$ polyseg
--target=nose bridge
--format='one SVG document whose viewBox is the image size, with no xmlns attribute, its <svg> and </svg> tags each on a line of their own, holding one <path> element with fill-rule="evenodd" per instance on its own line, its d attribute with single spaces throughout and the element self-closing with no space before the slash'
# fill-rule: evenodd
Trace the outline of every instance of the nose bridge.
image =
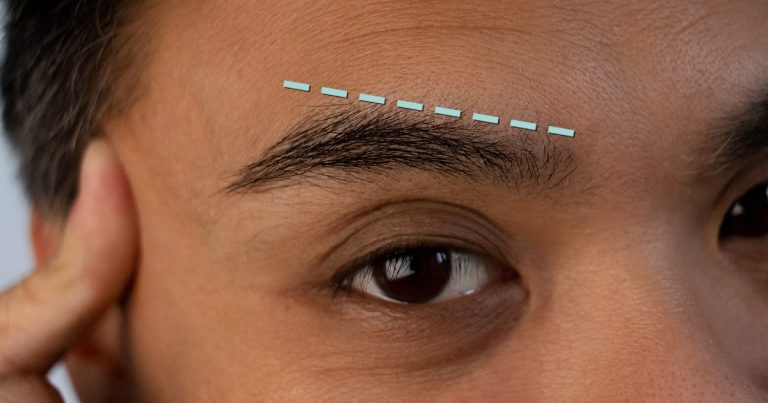
<svg viewBox="0 0 768 403">
<path fill-rule="evenodd" d="M 542 334 L 540 354 L 555 362 L 546 363 L 548 381 L 561 386 L 556 400 L 573 401 L 752 401 L 749 386 L 737 377 L 730 361 L 713 333 L 709 331 L 701 310 L 692 302 L 695 282 L 686 282 L 680 272 L 669 246 L 660 246 L 650 242 L 644 247 L 620 248 L 572 259 L 554 285 L 552 295 L 540 305 L 537 334 Z"/>
</svg>

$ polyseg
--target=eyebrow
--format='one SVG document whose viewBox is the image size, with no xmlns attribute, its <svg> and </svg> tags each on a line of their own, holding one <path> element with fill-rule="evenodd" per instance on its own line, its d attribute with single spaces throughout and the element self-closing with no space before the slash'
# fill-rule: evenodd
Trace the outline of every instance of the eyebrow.
<svg viewBox="0 0 768 403">
<path fill-rule="evenodd" d="M 560 187 L 575 168 L 571 151 L 550 136 L 527 132 L 520 134 L 494 130 L 494 126 L 453 119 L 431 117 L 401 109 L 337 104 L 315 106 L 319 110 L 299 122 L 280 140 L 265 151 L 263 156 L 241 168 L 235 175 L 235 179 L 223 190 L 229 193 L 264 192 L 275 188 L 299 184 L 323 185 L 329 181 L 347 183 L 371 180 L 370 175 L 383 174 L 396 175 L 406 169 L 418 170 L 479 183 L 489 183 L 519 190 L 522 186 L 552 191 Z"/>
<path fill-rule="evenodd" d="M 694 175 L 698 177 L 710 177 L 731 169 L 734 165 L 740 165 L 745 161 L 763 154 L 768 154 L 768 84 L 748 98 L 746 102 L 733 110 L 714 120 L 711 131 L 705 138 L 699 150 L 699 155 L 706 156 L 703 162 L 699 162 L 694 169 Z"/>
</svg>

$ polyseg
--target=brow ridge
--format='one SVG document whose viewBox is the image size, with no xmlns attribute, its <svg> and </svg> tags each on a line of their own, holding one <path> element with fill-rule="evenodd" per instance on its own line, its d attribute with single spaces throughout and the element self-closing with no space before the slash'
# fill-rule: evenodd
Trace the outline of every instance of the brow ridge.
<svg viewBox="0 0 768 403">
<path fill-rule="evenodd" d="M 397 172 L 404 169 L 414 169 L 475 182 L 487 182 L 518 189 L 523 185 L 544 189 L 559 186 L 574 168 L 571 152 L 548 136 L 536 133 L 501 132 L 486 125 L 448 118 L 437 118 L 407 111 L 377 107 L 351 107 L 347 105 L 325 105 L 301 120 L 276 143 L 267 149 L 261 157 L 243 167 L 235 174 L 235 178 L 224 190 L 229 193 L 260 192 L 298 183 L 300 178 L 313 182 L 329 180 L 343 182 L 364 180 L 371 175 Z"/>
</svg>

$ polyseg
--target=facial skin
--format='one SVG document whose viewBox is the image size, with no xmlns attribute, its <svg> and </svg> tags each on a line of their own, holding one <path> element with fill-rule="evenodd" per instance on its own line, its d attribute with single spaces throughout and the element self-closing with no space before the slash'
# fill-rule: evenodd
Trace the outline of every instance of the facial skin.
<svg viewBox="0 0 768 403">
<path fill-rule="evenodd" d="M 768 395 L 768 246 L 765 239 L 720 241 L 717 233 L 730 206 L 749 189 L 768 180 L 765 152 L 708 175 L 692 173 L 712 157 L 706 146 L 719 117 L 741 109 L 768 80 L 768 3 L 759 0 L 658 2 L 456 1 L 321 1 L 263 2 L 165 1 L 144 10 L 142 81 L 135 105 L 106 122 L 106 135 L 124 166 L 136 204 L 141 253 L 134 283 L 118 316 L 93 338 L 101 345 L 120 347 L 114 358 L 125 377 L 125 392 L 142 401 L 761 401 Z M 503 124 L 489 131 L 517 143 L 524 136 L 549 143 L 571 157 L 572 172 L 549 189 L 448 176 L 407 166 L 359 173 L 340 181 L 319 176 L 256 192 L 223 192 L 244 166 L 257 160 L 307 116 L 336 108 L 376 110 L 355 100 L 359 92 L 388 96 L 387 111 L 401 98 L 425 103 L 428 120 L 435 105 L 501 116 Z M 381 248 L 406 242 L 446 244 L 488 255 L 520 277 L 498 280 L 469 296 L 423 305 L 394 304 L 357 292 L 334 292 L 343 269 Z M 87 361 L 101 362 L 111 347 L 90 356 L 70 356 L 72 374 L 81 392 L 93 389 Z M 540 122 L 540 135 L 508 128 L 511 117 Z M 577 129 L 575 139 L 545 135 L 546 124 Z M 310 94 L 282 89 L 285 78 L 313 84 Z M 319 86 L 347 89 L 349 101 L 319 95 Z"/>
</svg>

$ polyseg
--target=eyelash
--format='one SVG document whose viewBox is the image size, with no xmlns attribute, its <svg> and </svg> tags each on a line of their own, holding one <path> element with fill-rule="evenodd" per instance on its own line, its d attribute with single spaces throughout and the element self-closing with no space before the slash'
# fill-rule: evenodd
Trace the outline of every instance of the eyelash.
<svg viewBox="0 0 768 403">
<path fill-rule="evenodd" d="M 424 247 L 447 246 L 438 242 L 418 241 L 411 241 L 391 243 L 367 253 L 351 262 L 342 269 L 333 277 L 334 291 L 334 295 L 345 294 L 350 294 L 352 291 L 350 287 L 353 278 L 355 274 L 363 270 L 378 260 L 401 252 L 405 250 Z"/>
<path fill-rule="evenodd" d="M 395 257 L 406 252 L 421 249 L 444 249 L 453 252 L 460 252 L 477 255 L 482 257 L 494 259 L 487 253 L 481 252 L 475 247 L 469 247 L 461 244 L 466 242 L 455 240 L 451 242 L 447 241 L 414 240 L 412 241 L 404 241 L 391 243 L 366 254 L 346 266 L 333 278 L 333 296 L 350 295 L 353 293 L 352 282 L 355 276 L 366 271 L 370 271 L 370 267 L 376 262 L 389 258 Z"/>
</svg>

